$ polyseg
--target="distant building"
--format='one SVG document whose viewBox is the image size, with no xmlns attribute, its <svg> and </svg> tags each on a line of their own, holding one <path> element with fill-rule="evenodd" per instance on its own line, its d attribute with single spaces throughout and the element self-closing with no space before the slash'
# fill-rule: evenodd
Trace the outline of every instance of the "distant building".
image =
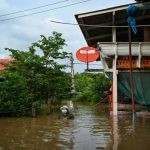
<svg viewBox="0 0 150 150">
<path fill-rule="evenodd" d="M 5 65 L 13 61 L 14 61 L 14 59 L 8 58 L 0 58 L 0 72 L 4 70 L 5 69 Z"/>
</svg>

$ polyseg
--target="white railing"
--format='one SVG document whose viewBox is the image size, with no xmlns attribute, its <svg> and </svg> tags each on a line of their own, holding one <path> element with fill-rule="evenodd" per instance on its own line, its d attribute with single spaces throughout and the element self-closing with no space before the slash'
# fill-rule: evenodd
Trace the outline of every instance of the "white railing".
<svg viewBox="0 0 150 150">
<path fill-rule="evenodd" d="M 129 56 L 129 43 L 127 42 L 114 42 L 116 43 L 110 42 L 104 42 L 100 43 L 99 41 L 99 45 L 101 49 L 101 59 L 104 70 L 105 71 L 112 71 L 114 66 L 116 66 L 116 64 L 118 56 Z M 132 55 L 132 56 L 136 56 L 137 57 L 136 61 L 138 69 L 139 68 L 141 67 L 141 60 L 142 56 L 150 56 L 150 42 L 133 42 L 131 47 Z M 106 58 L 110 58 L 112 59 L 111 64 L 112 62 L 111 69 L 108 65 L 108 60 L 111 60 Z"/>
<path fill-rule="evenodd" d="M 112 56 L 116 55 L 121 56 L 128 56 L 129 54 L 129 43 L 127 42 L 120 42 L 116 43 L 108 42 L 101 43 L 100 41 L 99 45 L 100 43 L 101 51 L 102 53 L 107 56 Z M 135 56 L 150 56 L 150 42 L 133 42 L 132 45 L 132 55 Z"/>
</svg>

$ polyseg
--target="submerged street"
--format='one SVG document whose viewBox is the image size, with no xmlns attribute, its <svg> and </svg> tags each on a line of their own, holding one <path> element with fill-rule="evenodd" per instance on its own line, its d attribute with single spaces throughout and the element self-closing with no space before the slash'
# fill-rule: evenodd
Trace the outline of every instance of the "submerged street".
<svg viewBox="0 0 150 150">
<path fill-rule="evenodd" d="M 75 120 L 59 120 L 57 113 L 50 116 L 42 116 L 35 118 L 0 118 L 0 134 L 1 132 L 0 141 L 0 149 L 5 150 L 11 149 L 12 150 L 28 150 L 32 149 L 41 150 L 93 150 L 97 149 L 102 150 L 136 150 L 150 150 L 150 118 L 146 117 L 137 117 L 133 123 L 131 116 L 119 116 L 117 120 L 117 118 L 113 118 L 107 114 L 109 113 L 103 106 L 95 108 L 90 106 L 79 105 L 77 110 L 75 112 Z"/>
<path fill-rule="evenodd" d="M 150 0 L 118 0 L 114 1 L 106 0 L 79 0 L 74 2 L 73 0 L 39 0 L 35 1 L 17 0 L 12 1 L 4 0 L 0 0 L 1 4 L 1 23 L 0 30 L 2 34 L 0 51 L 0 150 L 150 150 L 150 63 Z"/>
</svg>

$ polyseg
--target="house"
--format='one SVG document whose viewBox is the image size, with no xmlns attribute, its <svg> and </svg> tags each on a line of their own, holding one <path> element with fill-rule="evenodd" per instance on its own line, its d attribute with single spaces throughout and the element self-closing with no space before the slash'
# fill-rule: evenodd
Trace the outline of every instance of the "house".
<svg viewBox="0 0 150 150">
<path fill-rule="evenodd" d="M 88 46 L 96 47 L 100 50 L 101 56 L 101 60 L 104 70 L 104 71 L 113 83 L 112 87 L 113 91 L 112 109 L 115 116 L 118 112 L 118 102 L 119 98 L 118 95 L 118 91 L 120 91 L 130 98 L 132 98 L 134 104 L 134 101 L 139 104 L 144 105 L 150 110 L 150 94 L 149 90 L 150 80 L 150 9 L 141 9 L 137 11 L 136 16 L 136 22 L 138 30 L 138 34 L 134 34 L 132 31 L 130 35 L 130 30 L 127 19 L 128 17 L 127 13 L 127 9 L 129 5 L 137 5 L 137 3 L 131 3 L 133 4 L 124 5 L 96 11 L 89 12 L 75 15 L 77 21 L 83 34 Z M 147 6 L 150 5 L 150 3 L 143 3 Z M 130 86 L 132 82 L 134 86 Z M 135 110 L 133 105 L 133 112 Z M 131 55 L 129 54 L 131 49 Z M 128 40 L 131 38 L 131 41 Z"/>
</svg>

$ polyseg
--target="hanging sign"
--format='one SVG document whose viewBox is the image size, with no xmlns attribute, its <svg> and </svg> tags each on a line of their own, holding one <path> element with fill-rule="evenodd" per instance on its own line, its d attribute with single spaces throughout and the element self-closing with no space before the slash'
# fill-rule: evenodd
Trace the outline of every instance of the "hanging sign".
<svg viewBox="0 0 150 150">
<path fill-rule="evenodd" d="M 99 51 L 95 50 L 97 49 L 93 47 L 84 47 L 80 48 L 76 53 L 76 56 L 79 61 L 86 62 L 87 63 L 88 62 L 92 62 L 97 60 L 100 56 L 100 55 Z"/>
</svg>

